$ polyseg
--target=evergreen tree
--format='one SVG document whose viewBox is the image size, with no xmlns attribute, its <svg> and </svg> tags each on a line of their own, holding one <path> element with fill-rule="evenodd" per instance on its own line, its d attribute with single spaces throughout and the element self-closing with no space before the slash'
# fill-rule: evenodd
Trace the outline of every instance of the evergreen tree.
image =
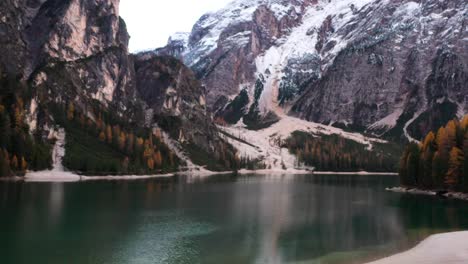
<svg viewBox="0 0 468 264">
<path fill-rule="evenodd" d="M 419 173 L 419 178 L 421 179 L 420 183 L 420 187 L 425 188 L 432 188 L 433 179 L 432 178 L 432 165 L 434 157 L 435 151 L 435 134 L 431 131 L 426 137 L 423 143 L 421 150 L 422 154 L 421 157 Z"/>
<path fill-rule="evenodd" d="M 414 144 L 410 144 L 409 151 L 406 164 L 407 164 L 407 170 L 408 184 L 411 186 L 417 186 L 419 182 L 418 176 L 419 174 L 418 169 L 419 171 L 420 150 L 418 145 L 413 143 Z"/>
<path fill-rule="evenodd" d="M 157 151 L 154 155 L 154 159 L 155 163 L 158 168 L 161 168 L 162 164 L 162 156 L 160 151 Z"/>
<path fill-rule="evenodd" d="M 71 102 L 68 104 L 67 113 L 67 119 L 70 121 L 74 119 L 74 115 L 75 109 L 73 102 Z"/>
<path fill-rule="evenodd" d="M 447 186 L 449 190 L 456 190 L 457 186 L 459 185 L 460 177 L 461 176 L 463 161 L 464 163 L 463 153 L 459 148 L 455 147 L 454 146 L 450 152 L 449 163 L 449 168 L 447 174 L 445 178 L 445 183 Z"/>
<path fill-rule="evenodd" d="M 9 148 L 10 143 L 11 129 L 11 125 L 10 118 L 5 109 L 3 106 L 0 106 L 0 147 L 3 148 Z"/>
<path fill-rule="evenodd" d="M 10 162 L 10 166 L 12 170 L 17 171 L 19 168 L 18 159 L 16 155 L 13 155 L 13 156 Z"/>
<path fill-rule="evenodd" d="M 6 150 L 1 150 L 0 148 L 0 177 L 6 177 L 11 175 L 10 164 L 9 164 L 10 162 L 8 158 L 8 152 L 7 154 Z"/>
<path fill-rule="evenodd" d="M 464 192 L 468 192 L 468 130 L 466 130 L 464 137 L 463 148 L 464 158 L 463 175 L 462 184 L 462 188 Z M 467 120 L 468 123 L 468 116 L 464 118 Z"/>
</svg>

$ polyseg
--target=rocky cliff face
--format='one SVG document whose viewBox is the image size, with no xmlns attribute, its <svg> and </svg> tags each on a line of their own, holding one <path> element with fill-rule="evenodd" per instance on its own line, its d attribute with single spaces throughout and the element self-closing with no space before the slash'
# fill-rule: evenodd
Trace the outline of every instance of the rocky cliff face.
<svg viewBox="0 0 468 264">
<path fill-rule="evenodd" d="M 78 0 L 62 1 L 25 1 L 2 1 L 1 24 L 2 39 L 1 64 L 2 72 L 11 76 L 16 76 L 30 85 L 35 103 L 39 101 L 44 104 L 51 101 L 58 103 L 76 99 L 78 106 L 84 108 L 93 101 L 97 101 L 108 107 L 112 107 L 120 116 L 127 115 L 131 119 L 135 118 L 137 110 L 133 107 L 136 100 L 133 77 L 133 65 L 128 56 L 127 49 L 129 37 L 127 33 L 125 24 L 118 14 L 118 1 L 82 1 Z M 31 115 L 33 120 L 38 119 L 34 111 Z"/>
<path fill-rule="evenodd" d="M 178 54 L 196 73 L 206 87 L 208 108 L 213 111 L 231 112 L 232 104 L 246 90 L 250 99 L 243 111 L 249 115 L 251 106 L 264 115 L 277 115 L 288 114 L 312 121 L 363 130 L 383 136 L 398 138 L 404 134 L 408 140 L 416 138 L 447 120 L 468 111 L 467 97 L 468 92 L 467 79 L 467 2 L 460 0 L 399 1 L 381 0 L 284 0 L 258 0 L 254 1 L 238 0 L 231 3 L 220 11 L 203 16 L 195 25 L 183 52 Z"/>
<path fill-rule="evenodd" d="M 55 105 L 70 105 L 71 101 L 76 112 L 85 113 L 86 118 L 95 121 L 99 118 L 95 106 L 123 121 L 129 126 L 136 128 L 151 128 L 158 123 L 162 126 L 175 118 L 180 126 L 169 126 L 174 137 L 189 145 L 194 144 L 207 153 L 219 155 L 219 147 L 224 147 L 222 140 L 217 136 L 217 131 L 205 109 L 205 96 L 202 88 L 191 71 L 176 60 L 151 56 L 131 56 L 128 52 L 129 37 L 125 23 L 119 16 L 119 0 L 8 0 L 0 2 L 0 69 L 1 79 L 13 80 L 25 87 L 20 96 L 27 100 L 24 105 L 30 132 L 45 137 L 56 124 L 53 111 Z M 0 100 L 13 95 L 18 96 L 19 91 L 11 91 L 2 86 Z"/>
<path fill-rule="evenodd" d="M 166 131 L 170 133 L 171 137 L 183 146 L 185 146 L 189 157 L 196 154 L 192 152 L 194 147 L 201 149 L 208 158 L 213 158 L 213 160 L 220 160 L 222 156 L 233 158 L 234 154 L 233 151 L 222 139 L 218 134 L 218 130 L 214 124 L 206 107 L 205 91 L 191 70 L 178 60 L 172 57 L 164 56 L 157 56 L 151 53 L 142 53 L 134 56 L 135 68 L 138 93 L 145 103 L 151 108 L 152 122 L 156 123 Z"/>
</svg>

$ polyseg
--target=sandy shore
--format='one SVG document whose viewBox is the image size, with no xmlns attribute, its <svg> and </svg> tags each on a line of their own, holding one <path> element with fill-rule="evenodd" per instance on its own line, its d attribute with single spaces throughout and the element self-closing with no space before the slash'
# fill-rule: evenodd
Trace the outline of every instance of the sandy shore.
<svg viewBox="0 0 468 264">
<path fill-rule="evenodd" d="M 369 263 L 367 264 L 445 264 L 443 263 L 452 264 L 468 264 L 468 232 L 452 232 L 454 233 L 449 233 L 434 235 L 426 239 L 413 249 L 390 257 Z"/>
<path fill-rule="evenodd" d="M 82 176 L 75 174 L 71 172 L 47 171 L 41 171 L 39 172 L 31 172 L 26 174 L 25 177 L 19 177 L 9 178 L 12 180 L 30 182 L 73 182 L 86 181 L 109 180 L 136 180 L 156 178 L 162 178 L 171 177 L 176 174 L 168 174 L 146 175 L 135 175 L 113 176 Z"/>
</svg>

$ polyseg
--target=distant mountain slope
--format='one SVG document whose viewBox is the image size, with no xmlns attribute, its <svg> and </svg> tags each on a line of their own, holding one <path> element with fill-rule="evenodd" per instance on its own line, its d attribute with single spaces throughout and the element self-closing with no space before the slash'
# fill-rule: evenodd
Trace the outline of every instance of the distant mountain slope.
<svg viewBox="0 0 468 264">
<path fill-rule="evenodd" d="M 186 45 L 181 42 L 170 42 L 167 47 L 159 50 L 161 54 L 176 55 L 194 70 L 207 90 L 207 102 L 209 109 L 221 116 L 237 111 L 247 115 L 253 110 L 261 113 L 260 120 L 266 116 L 271 120 L 271 114 L 285 113 L 316 122 L 344 127 L 398 140 L 408 140 L 419 139 L 430 130 L 443 124 L 450 119 L 468 112 L 468 44 L 467 18 L 468 4 L 462 0 L 394 1 L 382 0 L 237 0 L 217 12 L 206 14 L 195 24 Z M 243 90 L 248 91 L 249 101 L 241 107 L 231 110 L 235 96 L 241 95 Z"/>
</svg>

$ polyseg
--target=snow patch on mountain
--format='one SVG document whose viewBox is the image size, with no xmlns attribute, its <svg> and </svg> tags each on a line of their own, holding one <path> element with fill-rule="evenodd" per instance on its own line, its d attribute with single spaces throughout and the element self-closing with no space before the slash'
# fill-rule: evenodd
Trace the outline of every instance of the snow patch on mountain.
<svg viewBox="0 0 468 264">
<path fill-rule="evenodd" d="M 333 41 L 337 44 L 330 50 L 322 54 L 316 50 L 316 46 L 319 39 L 319 29 L 328 17 L 332 18 L 333 27 L 340 28 L 347 24 L 358 15 L 354 10 L 359 10 L 368 4 L 376 0 L 347 0 L 345 1 L 320 1 L 317 5 L 309 7 L 304 16 L 302 24 L 297 27 L 293 28 L 290 34 L 277 41 L 280 45 L 272 47 L 256 59 L 257 72 L 257 76 L 262 75 L 267 77 L 265 88 L 260 104 L 260 109 L 265 112 L 277 107 L 278 90 L 280 86 L 286 67 L 288 67 L 288 61 L 295 59 L 301 60 L 308 55 L 318 56 L 323 65 L 322 71 L 332 64 L 338 53 L 348 45 L 351 39 L 345 39 L 337 33 L 333 34 L 329 37 L 329 41 Z M 316 73 L 320 76 L 321 73 Z"/>
<path fill-rule="evenodd" d="M 290 15 L 290 11 L 294 11 L 296 13 L 300 13 L 300 3 L 304 0 L 296 1 L 272 0 L 234 0 L 225 7 L 213 13 L 208 13 L 201 17 L 199 21 L 195 24 L 194 28 L 202 29 L 206 34 L 195 43 L 191 43 L 185 53 L 185 61 L 187 65 L 191 66 L 197 63 L 200 59 L 202 57 L 214 51 L 219 46 L 219 42 L 221 35 L 224 31 L 228 27 L 252 21 L 254 13 L 261 6 L 265 6 L 275 13 L 275 17 L 279 20 L 285 16 Z M 240 41 L 236 43 L 237 46 L 241 46 L 247 44 L 249 39 L 246 41 L 245 34 L 240 34 Z M 237 38 L 232 35 L 231 40 L 235 40 Z"/>
</svg>

